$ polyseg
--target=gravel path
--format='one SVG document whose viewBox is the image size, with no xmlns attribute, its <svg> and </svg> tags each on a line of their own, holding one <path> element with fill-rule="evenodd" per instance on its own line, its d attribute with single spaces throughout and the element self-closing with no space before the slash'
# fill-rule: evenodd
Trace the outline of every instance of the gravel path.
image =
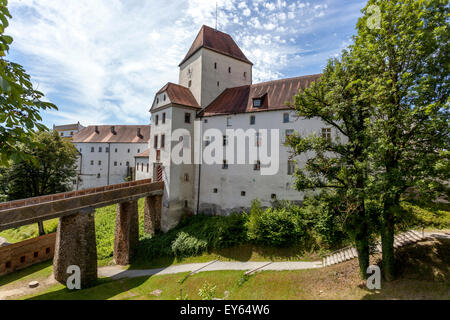
<svg viewBox="0 0 450 320">
<path fill-rule="evenodd" d="M 270 270 L 274 271 L 289 270 L 298 270 L 318 268 L 322 267 L 322 263 L 320 261 L 310 262 L 233 262 L 212 261 L 205 263 L 198 263 L 174 265 L 165 268 L 138 270 L 125 270 L 119 266 L 111 266 L 99 268 L 99 276 L 108 277 L 114 279 L 131 278 L 147 276 L 172 274 L 188 272 L 195 273 L 209 271 L 238 270 L 246 270 L 250 273 L 255 271 Z"/>
</svg>

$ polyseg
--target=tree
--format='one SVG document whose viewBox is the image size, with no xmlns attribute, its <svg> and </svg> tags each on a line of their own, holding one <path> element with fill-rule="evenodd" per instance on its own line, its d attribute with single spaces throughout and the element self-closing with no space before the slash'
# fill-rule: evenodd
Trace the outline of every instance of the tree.
<svg viewBox="0 0 450 320">
<path fill-rule="evenodd" d="M 29 136 L 36 131 L 46 130 L 45 126 L 40 122 L 42 119 L 39 113 L 41 110 L 54 109 L 58 109 L 55 105 L 48 102 L 42 101 L 44 94 L 34 89 L 29 76 L 21 65 L 4 59 L 13 40 L 11 37 L 3 33 L 8 25 L 8 20 L 11 16 L 7 8 L 7 0 L 0 0 L 0 165 L 8 165 L 10 159 L 26 158 L 28 156 L 23 153 L 19 147 L 20 144 L 25 144 L 31 147 L 33 143 Z"/>
<path fill-rule="evenodd" d="M 357 34 L 351 47 L 353 59 L 359 62 L 364 71 L 361 78 L 367 99 L 371 105 L 371 112 L 368 133 L 373 139 L 368 148 L 371 163 L 374 168 L 370 195 L 381 204 L 383 211 L 382 218 L 382 232 L 383 272 L 386 280 L 394 279 L 394 249 L 393 245 L 396 219 L 402 214 L 399 203 L 402 196 L 408 188 L 420 186 L 420 190 L 436 191 L 440 178 L 446 180 L 450 172 L 441 170 L 443 165 L 448 167 L 449 131 L 449 81 L 450 31 L 448 22 L 449 12 L 449 0 L 369 0 L 357 25 Z M 380 28 L 370 27 L 369 20 L 373 18 L 373 6 L 379 9 Z"/>
<path fill-rule="evenodd" d="M 34 197 L 68 191 L 71 189 L 72 181 L 76 176 L 77 158 L 78 152 L 71 142 L 62 139 L 56 131 L 52 132 L 42 132 L 37 134 L 32 137 L 32 146 L 38 147 L 30 147 L 30 145 L 22 145 L 19 151 L 30 155 L 25 159 L 14 160 L 8 168 L 0 168 L 0 191 L 7 195 L 7 200 L 13 200 Z M 39 233 L 43 234 L 43 227 L 41 223 L 39 226 Z"/>
<path fill-rule="evenodd" d="M 351 53 L 344 51 L 341 60 L 331 59 L 325 69 L 321 78 L 304 91 L 295 97 L 295 108 L 299 117 L 303 117 L 307 119 L 318 118 L 323 122 L 325 130 L 320 137 L 314 134 L 306 137 L 295 134 L 288 139 L 288 144 L 292 147 L 294 155 L 305 155 L 309 157 L 303 170 L 297 170 L 295 187 L 299 190 L 318 189 L 332 189 L 340 200 L 341 205 L 336 207 L 336 211 L 345 216 L 345 229 L 355 243 L 358 253 L 361 277 L 367 278 L 366 272 L 369 265 L 369 244 L 370 236 L 373 232 L 369 212 L 366 208 L 366 181 L 368 174 L 367 150 L 370 140 L 367 134 L 367 120 L 370 114 L 370 107 L 364 97 L 359 94 L 363 91 L 360 80 L 361 68 L 351 57 Z M 336 133 L 335 137 L 331 137 L 331 132 L 327 128 L 333 128 Z"/>
</svg>

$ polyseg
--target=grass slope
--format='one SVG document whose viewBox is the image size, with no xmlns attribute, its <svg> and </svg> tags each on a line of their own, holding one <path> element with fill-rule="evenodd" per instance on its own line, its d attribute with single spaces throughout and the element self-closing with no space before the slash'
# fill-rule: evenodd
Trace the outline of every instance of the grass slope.
<svg viewBox="0 0 450 320">
<path fill-rule="evenodd" d="M 116 281 L 102 279 L 97 286 L 81 291 L 69 291 L 61 285 L 54 286 L 44 292 L 37 293 L 31 296 L 21 297 L 25 299 L 129 299 L 143 300 L 150 299 L 176 299 L 180 297 L 180 289 L 183 296 L 192 299 L 200 299 L 198 292 L 205 282 L 216 286 L 215 297 L 222 298 L 226 296 L 230 299 L 255 299 L 259 300 L 270 299 L 282 300 L 313 299 L 437 299 L 450 300 L 450 240 L 420 242 L 422 243 L 400 249 L 397 255 L 397 265 L 401 266 L 397 280 L 390 282 L 382 282 L 382 290 L 369 291 L 359 277 L 357 259 L 342 264 L 320 269 L 296 271 L 264 271 L 243 280 L 243 271 L 204 272 L 190 276 L 184 282 L 180 283 L 186 274 L 146 277 L 131 279 L 124 279 Z M 155 290 L 162 290 L 160 297 L 152 294 Z M 372 263 L 378 262 L 379 256 L 374 256 Z"/>
</svg>

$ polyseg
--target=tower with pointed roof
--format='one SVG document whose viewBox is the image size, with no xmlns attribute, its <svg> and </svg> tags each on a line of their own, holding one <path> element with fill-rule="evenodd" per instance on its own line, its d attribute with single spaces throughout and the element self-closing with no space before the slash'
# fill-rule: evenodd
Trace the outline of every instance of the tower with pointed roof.
<svg viewBox="0 0 450 320">
<path fill-rule="evenodd" d="M 230 35 L 204 25 L 201 29 L 191 46 L 188 52 L 179 65 L 179 84 L 190 89 L 194 97 L 202 108 L 208 105 L 226 89 L 244 85 L 248 85 L 252 83 L 252 62 L 245 55 Z"/>
</svg>

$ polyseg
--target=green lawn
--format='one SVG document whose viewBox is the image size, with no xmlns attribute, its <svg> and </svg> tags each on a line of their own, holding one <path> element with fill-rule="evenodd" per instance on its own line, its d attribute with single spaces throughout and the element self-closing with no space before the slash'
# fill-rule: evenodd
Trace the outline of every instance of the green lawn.
<svg viewBox="0 0 450 320">
<path fill-rule="evenodd" d="M 402 267 L 399 271 L 398 279 L 392 282 L 382 282 L 382 289 L 377 291 L 369 291 L 359 277 L 357 259 L 339 265 L 318 269 L 295 271 L 266 271 L 258 273 L 247 278 L 243 278 L 244 271 L 228 271 L 204 272 L 190 276 L 183 282 L 182 281 L 188 273 L 117 280 L 100 279 L 98 284 L 94 287 L 79 291 L 71 291 L 58 284 L 44 291 L 20 298 L 25 299 L 43 299 L 47 300 L 58 299 L 100 299 L 130 299 L 143 300 L 166 299 L 170 300 L 179 298 L 181 293 L 184 298 L 193 299 L 200 299 L 199 290 L 205 283 L 216 287 L 214 296 L 218 298 L 237 299 L 249 299 L 262 300 L 266 299 L 287 300 L 332 299 L 437 299 L 450 300 L 450 280 L 449 259 L 450 241 L 429 241 L 406 248 L 402 248 L 398 254 L 398 262 Z M 162 291 L 158 297 L 152 294 L 156 289 Z M 373 257 L 372 263 L 379 262 L 379 257 Z"/>
</svg>

